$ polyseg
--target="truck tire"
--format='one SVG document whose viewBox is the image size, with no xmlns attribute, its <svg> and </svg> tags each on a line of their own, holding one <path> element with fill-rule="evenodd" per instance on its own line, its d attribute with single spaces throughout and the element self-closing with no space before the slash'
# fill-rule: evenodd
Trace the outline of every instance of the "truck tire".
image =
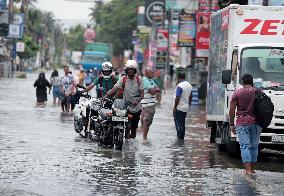
<svg viewBox="0 0 284 196">
<path fill-rule="evenodd" d="M 216 142 L 216 146 L 218 150 L 218 151 L 223 152 L 227 151 L 226 150 L 226 144 L 224 143 L 222 143 L 224 132 L 222 123 L 218 122 L 216 128 L 216 138 L 217 138 L 222 141 L 218 141 Z"/>
<path fill-rule="evenodd" d="M 214 122 L 210 122 L 211 128 L 210 143 L 215 143 L 216 142 L 215 138 L 216 140 L 216 123 Z"/>
</svg>

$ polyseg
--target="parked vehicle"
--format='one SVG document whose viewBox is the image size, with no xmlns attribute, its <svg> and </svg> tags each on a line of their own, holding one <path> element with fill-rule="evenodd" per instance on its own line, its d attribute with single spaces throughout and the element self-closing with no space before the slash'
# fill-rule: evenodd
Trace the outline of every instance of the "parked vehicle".
<svg viewBox="0 0 284 196">
<path fill-rule="evenodd" d="M 82 54 L 82 61 L 81 59 L 82 68 L 85 70 L 95 69 L 100 70 L 101 68 L 102 63 L 107 61 L 111 62 L 112 60 L 112 44 L 107 43 L 95 42 L 93 43 L 86 43 L 85 48 Z"/>
<path fill-rule="evenodd" d="M 81 135 L 82 137 L 87 138 L 88 136 L 93 140 L 98 140 L 99 138 L 99 132 L 98 128 L 99 126 L 97 120 L 98 122 L 98 110 L 99 112 L 101 105 L 100 107 L 101 102 L 99 99 L 92 97 L 91 96 L 87 94 L 85 95 L 79 92 L 78 92 L 80 96 L 84 98 L 80 103 L 79 107 L 80 111 L 79 114 L 74 117 L 74 125 L 75 131 Z M 79 86 L 83 87 L 80 85 L 79 85 Z"/>
<path fill-rule="evenodd" d="M 219 150 L 227 150 L 229 156 L 234 156 L 238 155 L 239 151 L 238 139 L 235 134 L 231 133 L 229 129 L 229 111 L 231 97 L 235 89 L 241 88 L 240 79 L 242 75 L 246 73 L 251 74 L 254 78 L 254 85 L 261 88 L 271 99 L 274 105 L 274 115 L 270 126 L 262 131 L 260 139 L 260 148 L 281 149 L 284 145 L 284 47 L 283 24 L 284 7 L 280 6 L 279 7 L 240 5 L 233 4 L 211 15 L 211 21 L 210 44 L 208 64 L 208 83 L 207 87 L 208 91 L 207 96 L 207 123 L 211 130 L 211 142 L 216 142 L 217 146 Z"/>
</svg>

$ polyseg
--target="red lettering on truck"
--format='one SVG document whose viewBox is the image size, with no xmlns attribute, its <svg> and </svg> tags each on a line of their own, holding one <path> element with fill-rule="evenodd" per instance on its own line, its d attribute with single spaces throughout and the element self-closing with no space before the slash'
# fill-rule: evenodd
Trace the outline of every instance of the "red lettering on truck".
<svg viewBox="0 0 284 196">
<path fill-rule="evenodd" d="M 274 23 L 278 23 L 281 21 L 279 20 L 265 20 L 262 28 L 260 32 L 261 35 L 277 35 L 277 32 L 276 31 L 272 32 L 268 31 L 270 30 L 277 29 L 277 26 L 273 26 L 272 24 Z"/>
<path fill-rule="evenodd" d="M 252 34 L 269 35 L 277 35 L 277 31 L 279 23 L 280 24 L 284 24 L 284 20 L 269 20 L 251 19 L 245 19 L 244 21 L 245 23 L 249 23 L 245 28 L 240 34 Z M 256 26 L 257 28 L 263 20 L 263 24 L 260 31 L 256 30 Z M 284 31 L 283 30 L 282 35 L 284 35 Z"/>
<path fill-rule="evenodd" d="M 246 22 L 251 23 L 240 33 L 243 34 L 256 34 L 259 32 L 254 30 L 259 24 L 260 24 L 262 20 L 256 19 L 245 19 L 244 22 Z"/>
</svg>

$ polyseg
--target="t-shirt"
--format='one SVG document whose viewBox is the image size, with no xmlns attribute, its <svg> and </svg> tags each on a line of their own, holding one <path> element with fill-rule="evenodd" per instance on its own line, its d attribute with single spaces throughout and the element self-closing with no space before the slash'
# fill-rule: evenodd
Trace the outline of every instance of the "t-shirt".
<svg viewBox="0 0 284 196">
<path fill-rule="evenodd" d="M 177 86 L 175 90 L 175 96 L 180 98 L 179 104 L 177 106 L 177 110 L 184 112 L 188 112 L 189 106 L 189 99 L 191 95 L 192 87 L 190 83 L 186 81 L 181 81 Z"/>
<path fill-rule="evenodd" d="M 254 106 L 255 94 L 256 89 L 253 87 L 246 88 L 248 87 L 244 88 L 242 88 L 235 91 L 231 99 L 231 103 L 236 101 L 237 103 L 237 108 L 236 117 L 237 115 L 236 125 L 248 125 L 255 124 Z"/>
<path fill-rule="evenodd" d="M 64 76 L 61 78 L 61 84 L 63 88 L 64 93 L 63 91 L 63 93 L 67 94 L 71 94 L 72 93 L 72 89 L 75 81 L 74 82 L 74 78 L 73 76 L 69 74 L 70 75 Z"/>
<path fill-rule="evenodd" d="M 94 80 L 93 84 L 96 85 L 97 85 L 97 97 L 99 98 L 105 96 L 108 91 L 113 88 L 115 84 L 118 80 L 118 77 L 113 75 L 112 75 L 107 79 L 106 80 L 103 76 L 99 76 Z M 104 88 L 102 89 L 98 88 L 100 87 Z"/>
<path fill-rule="evenodd" d="M 160 90 L 160 92 L 163 92 L 161 90 L 164 89 L 163 84 L 163 79 L 161 78 L 155 78 L 154 81 L 159 88 Z"/>
<path fill-rule="evenodd" d="M 140 84 L 139 85 L 135 76 L 133 80 L 131 80 L 127 77 L 127 78 L 124 89 L 123 96 L 123 97 L 127 104 L 127 108 L 130 112 L 135 113 L 141 110 L 142 108 L 141 102 L 134 106 L 130 103 L 132 103 L 139 100 L 141 96 L 141 93 L 144 88 L 143 82 L 141 77 L 139 75 L 138 79 L 140 82 Z M 115 86 L 120 89 L 124 88 L 123 87 L 123 78 L 127 76 L 125 76 L 119 79 Z"/>
<path fill-rule="evenodd" d="M 51 85 L 56 86 L 60 86 L 61 84 L 61 77 L 57 76 L 53 77 L 52 77 L 50 81 Z"/>
<path fill-rule="evenodd" d="M 155 88 L 157 86 L 153 79 L 150 79 L 144 76 L 143 78 L 144 92 L 144 96 L 141 102 L 143 108 L 144 107 L 151 106 L 155 105 L 156 101 L 156 99 L 155 95 L 151 95 L 148 90 L 152 88 Z"/>
</svg>

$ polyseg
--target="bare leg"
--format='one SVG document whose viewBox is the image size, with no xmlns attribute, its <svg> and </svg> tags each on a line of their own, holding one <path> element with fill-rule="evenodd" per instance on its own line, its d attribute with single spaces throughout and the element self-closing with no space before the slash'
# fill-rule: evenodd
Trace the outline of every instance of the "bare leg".
<svg viewBox="0 0 284 196">
<path fill-rule="evenodd" d="M 244 163 L 245 170 L 245 174 L 248 175 L 252 175 L 252 164 L 250 163 Z"/>
<path fill-rule="evenodd" d="M 53 104 L 56 104 L 56 98 L 57 97 L 53 96 Z"/>
<path fill-rule="evenodd" d="M 149 132 L 149 126 L 144 125 L 142 126 L 143 134 L 143 139 L 146 140 L 147 140 L 148 130 Z"/>
</svg>

